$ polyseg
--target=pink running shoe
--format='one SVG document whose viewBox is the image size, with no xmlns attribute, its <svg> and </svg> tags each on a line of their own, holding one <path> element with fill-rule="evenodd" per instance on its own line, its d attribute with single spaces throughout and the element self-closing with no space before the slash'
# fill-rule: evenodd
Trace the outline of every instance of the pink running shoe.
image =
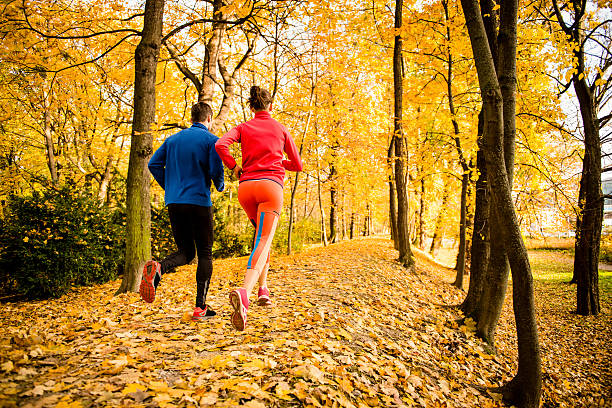
<svg viewBox="0 0 612 408">
<path fill-rule="evenodd" d="M 245 329 L 246 322 L 247 318 L 247 314 L 249 303 L 247 294 L 245 288 L 240 288 L 232 291 L 229 296 L 230 303 L 234 310 L 231 316 L 231 322 L 235 329 L 241 331 Z"/>
<path fill-rule="evenodd" d="M 152 303 L 154 301 L 156 292 L 156 277 L 158 277 L 157 284 L 161 278 L 161 265 L 159 262 L 150 260 L 146 262 L 143 269 L 141 282 L 139 292 L 143 300 L 148 303 Z"/>
<path fill-rule="evenodd" d="M 257 304 L 261 306 L 271 306 L 272 303 L 270 297 L 270 292 L 268 288 L 266 287 L 260 287 L 258 291 L 258 299 Z"/>
</svg>

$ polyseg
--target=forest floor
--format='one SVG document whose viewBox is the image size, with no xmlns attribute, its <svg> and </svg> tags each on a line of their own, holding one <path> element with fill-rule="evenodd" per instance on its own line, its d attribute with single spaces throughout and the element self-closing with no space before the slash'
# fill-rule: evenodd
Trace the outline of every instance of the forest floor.
<svg viewBox="0 0 612 408">
<path fill-rule="evenodd" d="M 508 297 L 497 332 L 498 355 L 490 355 L 473 333 L 473 322 L 458 327 L 459 310 L 445 306 L 459 304 L 465 294 L 450 285 L 454 272 L 418 254 L 416 273 L 406 273 L 394 259 L 397 254 L 389 240 L 371 237 L 307 250 L 295 255 L 274 257 L 270 280 L 274 306 L 270 308 L 251 306 L 246 332 L 234 332 L 229 321 L 230 308 L 227 299 L 229 288 L 240 282 L 246 258 L 216 260 L 209 303 L 220 315 L 203 323 L 189 321 L 195 289 L 194 266 L 182 267 L 177 273 L 164 276 L 154 304 L 146 304 L 134 293 L 112 296 L 120 281 L 77 290 L 57 300 L 0 304 L 0 407 L 9 406 L 232 406 L 259 407 L 321 406 L 340 407 L 402 406 L 447 407 L 500 407 L 499 396 L 478 390 L 483 386 L 498 386 L 512 377 L 516 368 L 516 346 L 511 301 Z M 558 252 L 531 251 L 544 374 L 543 407 L 611 406 L 612 274 L 602 274 L 601 314 L 595 318 L 573 315 L 575 287 L 565 284 L 571 272 L 571 257 Z"/>
</svg>

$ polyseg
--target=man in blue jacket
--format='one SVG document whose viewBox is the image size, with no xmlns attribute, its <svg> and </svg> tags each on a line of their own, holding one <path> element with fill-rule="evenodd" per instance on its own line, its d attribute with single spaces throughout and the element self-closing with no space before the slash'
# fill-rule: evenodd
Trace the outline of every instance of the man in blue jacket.
<svg viewBox="0 0 612 408">
<path fill-rule="evenodd" d="M 197 290 L 195 306 L 192 319 L 197 321 L 212 317 L 217 314 L 207 306 L 206 299 L 212 273 L 213 218 L 210 190 L 213 181 L 218 192 L 224 191 L 224 174 L 222 162 L 215 149 L 215 144 L 218 138 L 207 130 L 212 120 L 212 108 L 202 101 L 192 105 L 191 114 L 192 126 L 166 139 L 159 149 L 155 152 L 148 163 L 148 167 L 154 178 L 165 191 L 165 203 L 168 209 L 173 234 L 178 250 L 161 261 L 148 261 L 144 267 L 140 288 L 140 295 L 147 302 L 154 302 L 155 292 L 163 274 L 178 266 L 187 264 L 194 258 L 197 248 L 198 262 L 196 276 Z"/>
</svg>

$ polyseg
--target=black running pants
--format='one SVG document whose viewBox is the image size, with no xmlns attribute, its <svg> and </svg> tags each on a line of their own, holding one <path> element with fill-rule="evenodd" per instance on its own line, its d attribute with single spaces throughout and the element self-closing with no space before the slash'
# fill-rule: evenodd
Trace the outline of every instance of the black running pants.
<svg viewBox="0 0 612 408">
<path fill-rule="evenodd" d="M 207 207 L 189 204 L 171 204 L 167 206 L 174 239 L 178 250 L 161 261 L 161 268 L 162 274 L 171 271 L 176 267 L 190 263 L 194 259 L 197 249 L 198 262 L 196 276 L 197 289 L 195 306 L 204 308 L 212 274 L 213 216 L 212 207 Z"/>
</svg>

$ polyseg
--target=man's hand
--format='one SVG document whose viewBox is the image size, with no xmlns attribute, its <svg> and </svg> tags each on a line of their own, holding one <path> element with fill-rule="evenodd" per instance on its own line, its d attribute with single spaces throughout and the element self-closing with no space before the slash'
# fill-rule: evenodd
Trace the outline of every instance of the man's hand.
<svg viewBox="0 0 612 408">
<path fill-rule="evenodd" d="M 241 174 L 242 174 L 242 167 L 238 165 L 236 165 L 233 170 L 233 174 L 236 179 L 239 179 Z"/>
</svg>

